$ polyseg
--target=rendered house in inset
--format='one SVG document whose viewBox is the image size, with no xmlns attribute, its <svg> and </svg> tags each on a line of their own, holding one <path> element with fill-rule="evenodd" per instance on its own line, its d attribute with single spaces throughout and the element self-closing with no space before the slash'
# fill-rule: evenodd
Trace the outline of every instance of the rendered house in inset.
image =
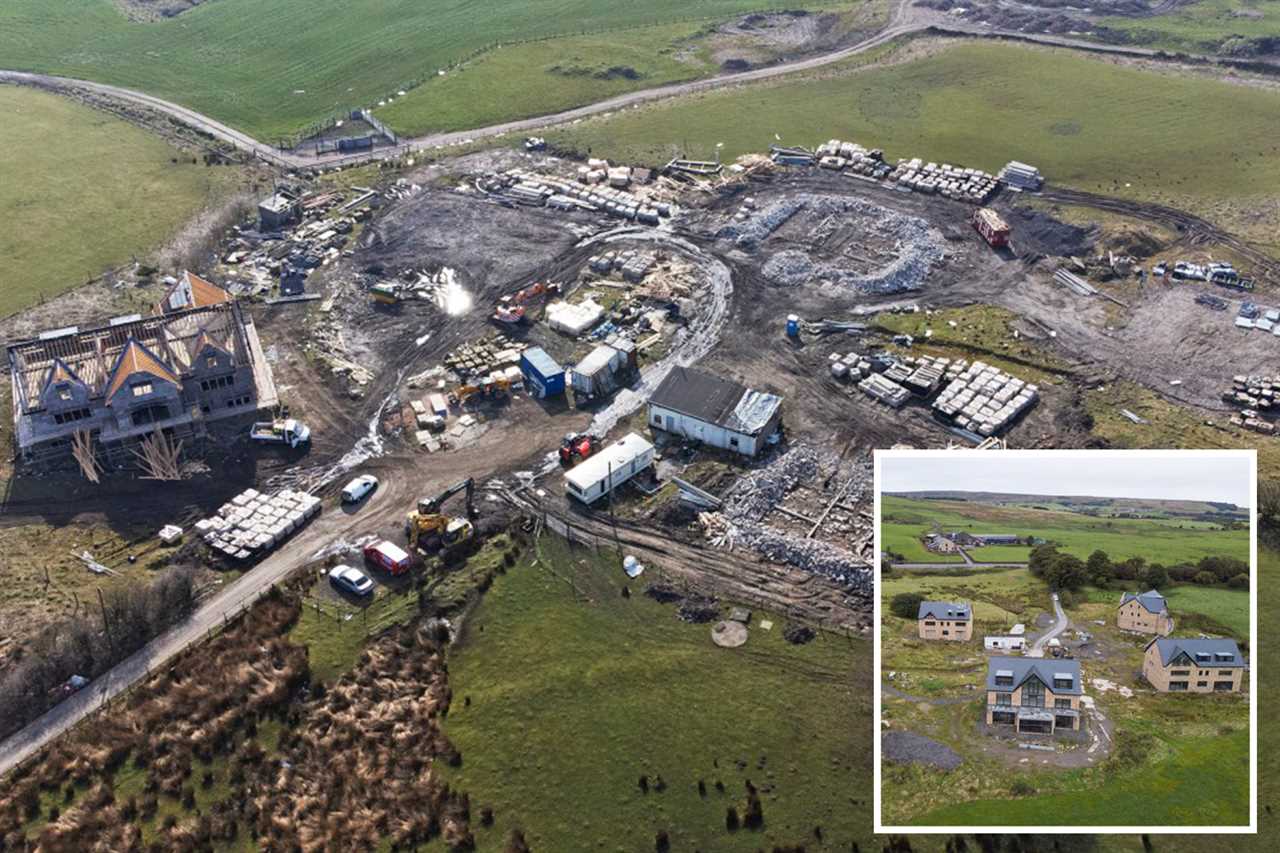
<svg viewBox="0 0 1280 853">
<path fill-rule="evenodd" d="M 918 637 L 926 640 L 969 641 L 972 636 L 972 612 L 970 606 L 964 603 L 936 601 L 925 601 L 920 604 L 917 617 Z"/>
<path fill-rule="evenodd" d="M 1117 627 L 1121 629 L 1164 636 L 1170 634 L 1173 628 L 1173 622 L 1169 614 L 1166 598 L 1153 589 L 1140 594 L 1124 593 L 1117 612 Z"/>
</svg>

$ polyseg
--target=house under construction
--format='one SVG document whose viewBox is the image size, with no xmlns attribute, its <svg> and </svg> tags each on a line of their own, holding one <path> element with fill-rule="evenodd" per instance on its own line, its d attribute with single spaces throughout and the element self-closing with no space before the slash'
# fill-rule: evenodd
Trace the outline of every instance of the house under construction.
<svg viewBox="0 0 1280 853">
<path fill-rule="evenodd" d="M 99 467 L 119 467 L 129 464 L 157 438 L 170 444 L 199 442 L 210 422 L 250 415 L 277 404 L 277 392 L 252 321 L 225 289 L 188 272 L 171 287 L 153 314 L 118 317 L 102 326 L 84 330 L 74 327 L 54 330 L 8 347 L 13 399 L 16 450 L 19 463 L 27 467 L 65 467 L 79 463 L 88 476 L 84 455 L 89 451 Z"/>
</svg>

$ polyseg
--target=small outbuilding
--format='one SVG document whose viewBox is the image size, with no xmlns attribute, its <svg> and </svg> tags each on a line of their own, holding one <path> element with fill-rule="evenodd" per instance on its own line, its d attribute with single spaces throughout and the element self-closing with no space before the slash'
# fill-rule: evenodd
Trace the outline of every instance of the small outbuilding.
<svg viewBox="0 0 1280 853">
<path fill-rule="evenodd" d="M 565 474 L 566 489 L 568 494 L 579 501 L 588 505 L 598 500 L 651 466 L 654 461 L 654 446 L 638 434 L 631 433 L 593 455 Z"/>
<path fill-rule="evenodd" d="M 531 347 L 522 353 L 519 366 L 525 380 L 525 384 L 532 396 L 542 399 L 558 396 L 566 392 L 565 369 L 551 357 L 540 347 Z"/>
<path fill-rule="evenodd" d="M 675 367 L 650 396 L 648 421 L 654 430 L 753 457 L 767 444 L 774 443 L 781 427 L 782 397 L 750 389 L 740 383 L 693 368 Z"/>
</svg>

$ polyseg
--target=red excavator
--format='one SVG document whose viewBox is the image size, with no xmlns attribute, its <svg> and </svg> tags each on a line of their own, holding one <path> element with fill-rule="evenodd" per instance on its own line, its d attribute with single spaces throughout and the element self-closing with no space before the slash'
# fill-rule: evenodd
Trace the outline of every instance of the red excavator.
<svg viewBox="0 0 1280 853">
<path fill-rule="evenodd" d="M 572 467 L 578 461 L 585 459 L 599 450 L 599 441 L 595 436 L 584 433 L 566 435 L 562 442 L 559 452 L 561 464 L 567 467 Z"/>
</svg>

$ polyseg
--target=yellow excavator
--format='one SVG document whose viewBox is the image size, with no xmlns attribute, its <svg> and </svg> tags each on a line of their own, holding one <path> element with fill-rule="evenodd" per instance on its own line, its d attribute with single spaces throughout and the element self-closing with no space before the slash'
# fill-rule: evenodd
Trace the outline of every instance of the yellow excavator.
<svg viewBox="0 0 1280 853">
<path fill-rule="evenodd" d="M 405 526 L 406 538 L 410 548 L 424 554 L 429 554 L 450 549 L 471 539 L 476 532 L 471 519 L 477 515 L 474 500 L 474 481 L 472 477 L 455 484 L 434 497 L 420 498 L 416 511 L 408 514 Z M 448 500 L 460 492 L 466 492 L 466 517 L 456 517 L 443 514 L 440 510 Z"/>
</svg>

